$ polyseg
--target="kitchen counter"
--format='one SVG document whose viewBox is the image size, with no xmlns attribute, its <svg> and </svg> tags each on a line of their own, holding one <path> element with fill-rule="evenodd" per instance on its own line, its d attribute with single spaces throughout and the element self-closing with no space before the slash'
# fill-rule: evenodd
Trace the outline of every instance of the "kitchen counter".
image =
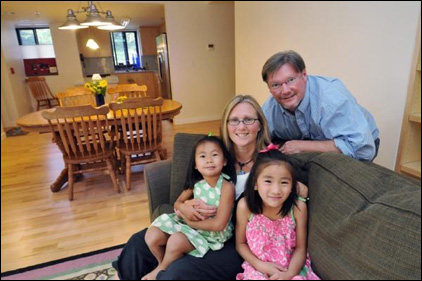
<svg viewBox="0 0 422 281">
<path fill-rule="evenodd" d="M 156 73 L 156 71 L 150 70 L 124 70 L 120 71 L 116 71 L 112 74 L 118 74 L 133 73 L 145 73 L 152 72 Z"/>
</svg>

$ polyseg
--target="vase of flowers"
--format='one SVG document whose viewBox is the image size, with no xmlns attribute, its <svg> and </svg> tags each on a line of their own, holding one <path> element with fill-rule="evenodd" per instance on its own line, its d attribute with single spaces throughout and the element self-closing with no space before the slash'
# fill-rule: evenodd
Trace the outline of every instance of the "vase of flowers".
<svg viewBox="0 0 422 281">
<path fill-rule="evenodd" d="M 94 74 L 92 77 L 92 81 L 87 83 L 85 83 L 85 87 L 88 89 L 95 95 L 97 107 L 105 104 L 105 102 L 104 98 L 106 93 L 107 85 L 108 85 L 107 80 L 103 79 L 102 78 L 99 74 Z"/>
</svg>

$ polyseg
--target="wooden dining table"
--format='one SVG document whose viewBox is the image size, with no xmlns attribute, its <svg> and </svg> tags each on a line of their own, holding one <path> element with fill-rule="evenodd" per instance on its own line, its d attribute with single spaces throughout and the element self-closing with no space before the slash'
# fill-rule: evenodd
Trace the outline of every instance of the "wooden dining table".
<svg viewBox="0 0 422 281">
<path fill-rule="evenodd" d="M 56 109 L 46 109 L 38 111 L 33 112 L 25 115 L 19 118 L 16 122 L 17 126 L 21 127 L 24 131 L 44 133 L 51 132 L 50 126 L 47 120 L 42 117 L 42 112 L 47 110 L 52 111 Z M 172 121 L 174 117 L 179 114 L 182 108 L 182 104 L 174 100 L 164 99 L 162 110 L 162 120 L 168 120 Z M 55 181 L 51 184 L 50 188 L 52 192 L 56 192 L 60 191 L 62 187 L 68 180 L 68 170 L 66 166 L 65 166 Z M 62 146 L 53 136 L 53 143 L 57 143 L 56 144 L 63 153 L 64 151 Z M 107 116 L 107 120 L 113 120 L 113 113 L 110 111 Z"/>
</svg>

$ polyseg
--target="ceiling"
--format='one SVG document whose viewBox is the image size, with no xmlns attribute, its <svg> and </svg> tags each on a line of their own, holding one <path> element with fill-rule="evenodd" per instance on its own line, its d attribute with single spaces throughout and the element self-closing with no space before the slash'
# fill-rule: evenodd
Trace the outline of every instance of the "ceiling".
<svg viewBox="0 0 422 281">
<path fill-rule="evenodd" d="M 77 10 L 87 6 L 88 1 L 28 1 L 1 1 L 1 19 L 7 21 L 11 21 L 17 26 L 26 26 L 57 24 L 61 24 L 65 22 L 68 9 Z M 125 2 L 95 1 L 94 2 L 98 9 L 104 11 L 111 10 L 116 21 L 119 22 L 123 19 L 131 19 L 127 27 L 132 28 L 136 28 L 140 26 L 158 26 L 164 23 L 164 5 L 162 4 Z M 83 21 L 86 17 L 86 13 L 75 14 L 79 21 Z"/>
</svg>

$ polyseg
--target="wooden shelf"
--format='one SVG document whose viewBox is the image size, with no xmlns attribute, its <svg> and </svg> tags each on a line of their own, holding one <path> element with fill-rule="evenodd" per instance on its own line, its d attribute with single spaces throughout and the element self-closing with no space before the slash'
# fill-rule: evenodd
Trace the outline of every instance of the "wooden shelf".
<svg viewBox="0 0 422 281">
<path fill-rule="evenodd" d="M 401 167 L 401 171 L 402 171 L 409 174 L 414 176 L 420 179 L 421 177 L 421 160 L 413 162 L 402 164 Z"/>
<path fill-rule="evenodd" d="M 412 62 L 412 68 L 416 67 L 416 72 L 414 68 L 411 71 L 411 76 L 409 80 L 405 111 L 403 117 L 399 148 L 396 163 L 395 169 L 397 172 L 404 173 L 420 180 L 421 178 L 421 110 L 420 112 L 421 104 L 421 41 L 421 19 L 419 16 L 414 52 Z"/>
<path fill-rule="evenodd" d="M 421 123 L 421 113 L 413 113 L 409 115 L 409 121 L 415 122 L 417 123 Z"/>
</svg>

